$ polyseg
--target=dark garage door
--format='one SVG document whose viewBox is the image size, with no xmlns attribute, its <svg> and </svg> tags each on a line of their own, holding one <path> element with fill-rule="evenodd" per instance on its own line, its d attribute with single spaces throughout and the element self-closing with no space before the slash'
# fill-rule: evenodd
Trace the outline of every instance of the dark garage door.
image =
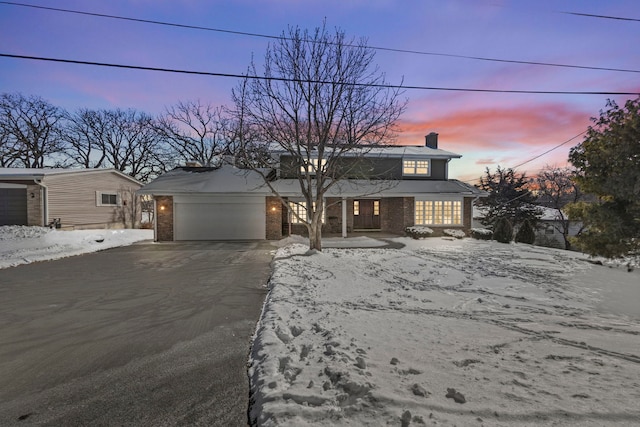
<svg viewBox="0 0 640 427">
<path fill-rule="evenodd" d="M 27 225 L 27 208 L 26 189 L 4 188 L 0 188 L 0 226 L 7 225 Z"/>
</svg>

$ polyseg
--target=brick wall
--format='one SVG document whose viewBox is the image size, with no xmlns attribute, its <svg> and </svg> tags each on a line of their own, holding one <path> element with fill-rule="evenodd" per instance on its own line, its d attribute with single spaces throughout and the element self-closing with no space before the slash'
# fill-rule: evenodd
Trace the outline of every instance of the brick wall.
<svg viewBox="0 0 640 427">
<path fill-rule="evenodd" d="M 404 217 L 404 210 L 403 199 L 400 197 L 395 197 L 391 198 L 384 198 L 380 200 L 381 231 L 397 232 L 403 227 Z"/>
<path fill-rule="evenodd" d="M 283 206 L 279 198 L 275 197 L 265 197 L 266 209 L 266 240 L 278 240 L 282 239 L 282 222 Z"/>
<path fill-rule="evenodd" d="M 401 232 L 404 232 L 404 228 L 415 225 L 415 201 L 414 197 L 403 197 L 404 213 L 404 226 Z"/>
<path fill-rule="evenodd" d="M 463 204 L 463 224 L 464 230 L 468 235 L 472 226 L 472 206 L 473 198 L 469 197 L 465 197 Z"/>
<path fill-rule="evenodd" d="M 174 236 L 173 232 L 174 226 L 173 203 L 173 196 L 155 196 L 156 206 L 156 231 L 155 241 L 174 241 Z"/>
</svg>

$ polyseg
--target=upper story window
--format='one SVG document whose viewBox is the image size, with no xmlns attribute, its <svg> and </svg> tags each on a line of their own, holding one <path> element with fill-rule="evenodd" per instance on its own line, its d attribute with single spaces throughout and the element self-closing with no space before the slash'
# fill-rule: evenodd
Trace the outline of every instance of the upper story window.
<svg viewBox="0 0 640 427">
<path fill-rule="evenodd" d="M 430 176 L 430 160 L 403 159 L 403 175 L 410 176 Z"/>
<path fill-rule="evenodd" d="M 119 206 L 119 197 L 117 193 L 113 192 L 102 192 L 98 191 L 96 194 L 96 206 Z"/>
<path fill-rule="evenodd" d="M 309 173 L 314 174 L 317 172 L 318 168 L 323 168 L 326 166 L 327 160 L 326 158 L 319 162 L 319 160 L 315 158 L 311 158 L 313 159 L 309 159 L 308 164 L 306 161 L 302 166 L 301 164 L 300 171 L 302 173 Z"/>
</svg>

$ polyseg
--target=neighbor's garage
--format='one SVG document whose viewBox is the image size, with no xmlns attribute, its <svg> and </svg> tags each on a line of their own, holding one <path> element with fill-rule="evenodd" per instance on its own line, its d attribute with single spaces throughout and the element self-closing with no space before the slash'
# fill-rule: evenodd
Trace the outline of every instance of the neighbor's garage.
<svg viewBox="0 0 640 427">
<path fill-rule="evenodd" d="M 0 184 L 0 226 L 7 225 L 28 225 L 27 214 L 27 207 L 26 186 L 14 184 Z"/>
<path fill-rule="evenodd" d="M 266 212 L 264 196 L 205 196 L 192 195 L 188 196 L 174 196 L 174 240 L 264 240 L 266 233 Z"/>
</svg>

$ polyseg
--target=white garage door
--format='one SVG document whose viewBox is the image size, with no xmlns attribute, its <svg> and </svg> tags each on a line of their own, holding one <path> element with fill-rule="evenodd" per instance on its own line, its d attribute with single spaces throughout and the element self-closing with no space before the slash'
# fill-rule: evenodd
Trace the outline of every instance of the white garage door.
<svg viewBox="0 0 640 427">
<path fill-rule="evenodd" d="M 265 215 L 265 200 L 263 196 L 231 196 L 205 197 L 190 196 L 186 197 L 174 197 L 174 224 L 175 240 L 244 240 L 265 239 L 266 234 Z"/>
</svg>

